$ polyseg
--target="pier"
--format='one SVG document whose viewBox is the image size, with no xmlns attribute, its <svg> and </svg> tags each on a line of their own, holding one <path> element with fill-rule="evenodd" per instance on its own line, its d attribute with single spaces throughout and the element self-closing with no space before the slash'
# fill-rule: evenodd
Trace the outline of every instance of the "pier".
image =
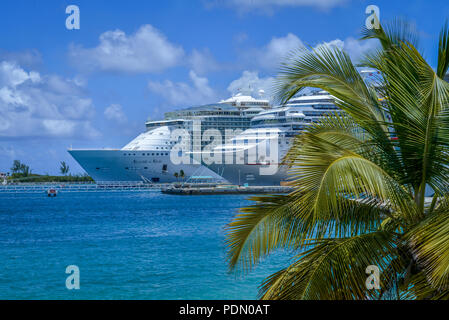
<svg viewBox="0 0 449 320">
<path fill-rule="evenodd" d="M 213 195 L 236 194 L 280 194 L 289 193 L 293 191 L 292 187 L 286 186 L 221 186 L 213 186 L 203 187 L 197 186 L 179 187 L 179 188 L 171 186 L 161 189 L 162 193 L 166 194 L 183 195 Z"/>
<path fill-rule="evenodd" d="M 0 194 L 40 193 L 44 193 L 46 194 L 49 189 L 55 189 L 58 193 L 91 192 L 122 192 L 126 191 L 137 192 L 143 192 L 151 190 L 162 190 L 160 189 L 166 185 L 162 184 L 156 184 L 132 182 L 92 183 L 58 183 L 21 183 L 4 185 L 0 185 Z"/>
<path fill-rule="evenodd" d="M 98 183 L 58 183 L 20 183 L 4 185 L 0 185 L 0 194 L 47 194 L 49 190 L 55 190 L 56 194 L 89 192 L 145 192 L 152 191 L 161 192 L 165 194 L 184 195 L 204 195 L 237 194 L 278 194 L 291 192 L 293 188 L 286 186 L 241 186 L 206 183 L 168 183 L 164 184 L 162 183 L 124 182 Z"/>
</svg>

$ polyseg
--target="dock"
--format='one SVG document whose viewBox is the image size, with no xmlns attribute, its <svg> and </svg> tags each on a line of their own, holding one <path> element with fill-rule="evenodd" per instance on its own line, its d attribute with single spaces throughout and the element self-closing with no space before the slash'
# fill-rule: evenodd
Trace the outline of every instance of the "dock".
<svg viewBox="0 0 449 320">
<path fill-rule="evenodd" d="M 166 188 L 162 188 L 161 192 L 165 194 L 180 195 L 213 195 L 236 194 L 284 194 L 292 192 L 294 188 L 287 186 L 222 186 L 200 187 L 175 187 L 171 186 Z"/>
<path fill-rule="evenodd" d="M 4 185 L 0 185 L 0 194 L 48 194 L 48 190 L 54 190 L 55 194 L 94 192 L 161 192 L 165 194 L 184 195 L 214 195 L 237 194 L 281 194 L 290 192 L 294 189 L 288 186 L 240 186 L 212 183 L 152 183 L 130 182 L 92 183 L 55 183 L 19 183 Z"/>
<path fill-rule="evenodd" d="M 30 194 L 47 193 L 48 190 L 52 189 L 59 193 L 99 192 L 145 192 L 153 190 L 159 191 L 164 187 L 168 186 L 168 184 L 164 185 L 162 184 L 158 185 L 154 184 L 130 182 L 120 183 L 116 182 L 116 183 L 61 183 L 20 183 L 4 185 L 0 185 L 0 194 Z"/>
</svg>

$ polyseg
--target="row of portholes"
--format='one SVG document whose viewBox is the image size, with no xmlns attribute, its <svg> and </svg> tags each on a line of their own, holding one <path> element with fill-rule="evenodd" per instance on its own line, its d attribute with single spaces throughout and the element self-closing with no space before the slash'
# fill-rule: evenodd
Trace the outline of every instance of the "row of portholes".
<svg viewBox="0 0 449 320">
<path fill-rule="evenodd" d="M 163 155 L 167 156 L 170 154 L 166 152 L 161 152 L 163 153 L 142 153 L 141 156 L 165 156 Z M 135 152 L 134 154 L 126 154 L 126 153 L 122 155 L 127 156 L 136 156 Z"/>
<path fill-rule="evenodd" d="M 130 170 L 135 171 L 141 170 L 142 168 L 133 167 L 129 168 L 131 167 L 125 167 L 126 170 Z M 148 170 L 148 167 L 144 167 L 143 169 Z"/>
</svg>

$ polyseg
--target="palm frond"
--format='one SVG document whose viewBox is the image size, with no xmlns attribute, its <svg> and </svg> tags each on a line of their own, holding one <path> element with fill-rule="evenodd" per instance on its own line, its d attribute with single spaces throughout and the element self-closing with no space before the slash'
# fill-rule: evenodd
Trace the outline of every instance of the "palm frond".
<svg viewBox="0 0 449 320">
<path fill-rule="evenodd" d="M 399 266 L 395 265 L 394 259 L 396 255 L 396 237 L 392 234 L 385 232 L 375 232 L 349 238 L 320 240 L 313 244 L 313 248 L 297 257 L 297 261 L 287 268 L 266 279 L 261 288 L 262 299 L 281 300 L 339 300 L 366 299 L 377 294 L 373 291 L 369 291 L 366 286 L 366 268 L 371 265 L 377 266 L 381 272 L 389 268 L 400 270 Z M 388 277 L 393 276 L 393 273 L 385 274 L 384 281 L 388 281 Z"/>
<path fill-rule="evenodd" d="M 442 212 L 438 209 L 435 213 L 428 217 L 420 223 L 408 233 L 409 245 L 414 257 L 422 271 L 425 275 L 432 288 L 438 290 L 449 290 L 449 255 L 447 254 L 449 251 L 449 211 Z"/>
<path fill-rule="evenodd" d="M 443 28 L 440 33 L 439 37 L 438 58 L 437 75 L 442 79 L 445 77 L 449 67 L 449 29 L 447 21 L 445 25 Z"/>
<path fill-rule="evenodd" d="M 231 269 L 238 267 L 244 272 L 248 271 L 255 264 L 264 256 L 268 254 L 273 250 L 281 247 L 296 246 L 298 241 L 298 234 L 301 230 L 300 226 L 302 222 L 296 217 L 290 197 L 285 195 L 279 195 L 277 196 L 260 197 L 252 198 L 259 204 L 243 209 L 241 214 L 237 215 L 227 228 L 227 236 L 226 241 L 228 258 Z"/>
<path fill-rule="evenodd" d="M 387 172 L 370 160 L 350 150 L 345 149 L 338 145 L 329 142 L 311 133 L 306 132 L 297 139 L 286 158 L 291 167 L 289 171 L 296 194 L 300 195 L 296 201 L 296 205 L 304 210 L 314 212 L 315 216 L 327 215 L 331 212 L 345 212 L 345 199 L 363 200 L 371 200 L 387 208 L 404 213 L 404 218 L 408 220 L 413 213 L 410 209 L 410 198 L 406 190 L 401 187 Z"/>
<path fill-rule="evenodd" d="M 418 33 L 414 25 L 407 21 L 402 19 L 397 18 L 391 21 L 384 22 L 381 24 L 379 29 L 370 29 L 364 28 L 362 31 L 362 40 L 373 39 L 378 39 L 385 52 L 393 47 L 401 44 L 402 43 L 409 43 L 415 47 L 417 47 L 419 43 Z"/>
</svg>

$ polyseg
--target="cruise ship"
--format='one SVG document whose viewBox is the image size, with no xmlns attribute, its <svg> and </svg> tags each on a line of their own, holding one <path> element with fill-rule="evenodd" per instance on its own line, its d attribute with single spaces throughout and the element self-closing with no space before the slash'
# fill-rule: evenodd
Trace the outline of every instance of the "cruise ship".
<svg viewBox="0 0 449 320">
<path fill-rule="evenodd" d="M 190 162 L 177 164 L 172 161 L 172 152 L 176 148 L 180 149 L 180 153 L 186 153 L 192 150 L 199 150 L 209 142 L 201 139 L 203 133 L 209 129 L 218 130 L 223 137 L 232 138 L 232 133 L 237 134 L 250 127 L 251 119 L 256 115 L 271 108 L 269 101 L 260 97 L 255 98 L 247 94 L 240 93 L 228 99 L 220 101 L 219 103 L 193 107 L 166 113 L 163 121 L 146 121 L 146 131 L 138 136 L 121 149 L 76 150 L 72 149 L 67 150 L 80 165 L 97 183 L 124 182 L 167 183 L 177 181 L 184 174 L 183 180 L 200 181 L 199 179 L 222 180 L 221 176 L 201 165 L 200 161 L 196 161 L 187 156 Z M 184 131 L 188 135 L 192 137 L 193 144 L 186 144 L 183 148 L 179 148 L 180 138 L 173 134 L 174 130 Z M 264 92 L 259 90 L 259 95 L 263 96 Z M 174 174 L 178 172 L 178 178 Z M 222 139 L 222 143 L 227 141 Z"/>
<path fill-rule="evenodd" d="M 264 186 L 279 185 L 288 179 L 286 167 L 279 164 L 291 146 L 293 137 L 299 133 L 312 123 L 319 121 L 323 116 L 333 113 L 340 113 L 341 111 L 334 103 L 334 97 L 323 91 L 317 91 L 310 94 L 304 95 L 293 98 L 286 105 L 262 112 L 251 119 L 251 127 L 224 144 L 216 147 L 212 152 L 202 152 L 203 164 L 234 185 L 260 185 Z"/>
</svg>

